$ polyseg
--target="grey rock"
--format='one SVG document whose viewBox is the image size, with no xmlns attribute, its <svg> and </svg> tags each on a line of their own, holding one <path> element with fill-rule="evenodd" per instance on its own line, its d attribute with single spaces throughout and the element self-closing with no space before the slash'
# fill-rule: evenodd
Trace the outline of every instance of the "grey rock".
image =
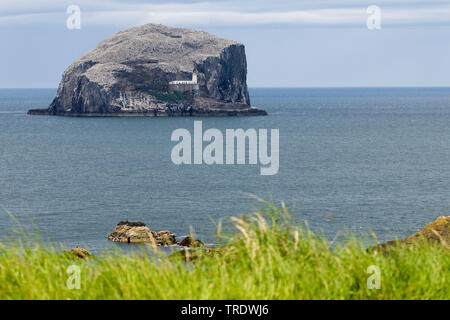
<svg viewBox="0 0 450 320">
<path fill-rule="evenodd" d="M 103 41 L 95 48 L 84 55 L 67 68 L 62 77 L 56 96 L 48 109 L 29 110 L 29 114 L 75 115 L 96 116 L 133 116 L 222 115 L 266 115 L 265 111 L 251 106 L 246 82 L 247 72 L 247 65 L 244 45 L 234 41 L 220 38 L 205 32 L 186 29 L 167 27 L 162 25 L 148 24 L 120 32 Z M 191 80 L 193 73 L 198 75 L 198 89 L 181 93 L 169 90 L 169 82 L 177 80 Z"/>
</svg>

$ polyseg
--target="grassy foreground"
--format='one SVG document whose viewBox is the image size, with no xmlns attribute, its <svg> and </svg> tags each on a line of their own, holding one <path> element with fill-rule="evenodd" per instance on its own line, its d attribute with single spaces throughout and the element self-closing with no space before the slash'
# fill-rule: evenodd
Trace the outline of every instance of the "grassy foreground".
<svg viewBox="0 0 450 320">
<path fill-rule="evenodd" d="M 332 245 L 327 241 L 295 223 L 284 207 L 278 208 L 269 204 L 269 208 L 261 213 L 232 219 L 236 231 L 224 241 L 218 225 L 218 238 L 223 244 L 221 249 L 195 251 L 191 250 L 171 257 L 159 253 L 108 254 L 85 261 L 63 253 L 59 250 L 38 245 L 32 248 L 19 245 L 11 247 L 0 246 L 0 299 L 450 299 L 450 250 L 443 245 L 434 245 L 420 241 L 413 245 L 400 245 L 384 253 L 366 249 L 362 242 L 354 239 Z M 67 282 L 73 283 L 73 265 L 80 267 L 80 289 L 69 289 Z M 369 289 L 367 283 L 376 287 L 377 267 L 379 271 L 380 289 Z M 185 262 L 183 255 L 193 258 L 193 262 Z"/>
</svg>

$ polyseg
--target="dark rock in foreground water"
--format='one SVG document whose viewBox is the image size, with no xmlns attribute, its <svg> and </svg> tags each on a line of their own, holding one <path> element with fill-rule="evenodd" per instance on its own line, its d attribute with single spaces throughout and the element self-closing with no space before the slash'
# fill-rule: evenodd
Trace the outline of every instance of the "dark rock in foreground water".
<svg viewBox="0 0 450 320">
<path fill-rule="evenodd" d="M 204 247 L 204 243 L 202 241 L 198 240 L 195 239 L 190 236 L 188 236 L 179 243 L 180 246 L 189 247 Z"/>
<path fill-rule="evenodd" d="M 264 110 L 251 107 L 246 81 L 247 73 L 247 65 L 244 46 L 236 41 L 219 38 L 205 32 L 148 24 L 120 32 L 103 41 L 95 48 L 80 58 L 65 70 L 57 94 L 49 108 L 30 110 L 29 114 L 81 116 L 182 116 L 199 115 L 203 116 L 234 115 L 267 115 Z"/>
<path fill-rule="evenodd" d="M 69 257 L 74 258 L 79 258 L 84 260 L 88 260 L 94 256 L 86 249 L 76 247 L 78 248 L 74 248 L 69 251 L 65 251 L 64 254 Z"/>
</svg>

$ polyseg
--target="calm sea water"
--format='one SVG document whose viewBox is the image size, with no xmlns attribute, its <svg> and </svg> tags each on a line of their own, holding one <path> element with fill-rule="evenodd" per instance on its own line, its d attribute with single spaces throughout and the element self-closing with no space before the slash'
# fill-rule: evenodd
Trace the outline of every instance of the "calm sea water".
<svg viewBox="0 0 450 320">
<path fill-rule="evenodd" d="M 251 89 L 252 104 L 268 110 L 268 117 L 216 118 L 80 118 L 25 115 L 28 109 L 48 106 L 56 90 L 0 90 L 0 226 L 3 237 L 18 227 L 7 215 L 6 210 L 10 211 L 27 230 L 31 225 L 51 241 L 64 243 L 68 246 L 86 246 L 95 252 L 115 246 L 105 238 L 119 220 L 142 220 L 153 230 L 169 229 L 181 236 L 188 234 L 190 225 L 205 242 L 214 243 L 214 221 L 254 210 L 260 205 L 246 193 L 252 193 L 269 200 L 284 201 L 315 230 L 321 229 L 330 239 L 345 227 L 364 232 L 371 229 L 383 240 L 409 235 L 440 215 L 448 214 L 450 189 L 450 88 L 365 88 L 329 89 Z M 193 120 L 203 120 L 203 128 L 280 128 L 280 172 L 274 176 L 260 176 L 258 166 L 176 166 L 171 162 L 170 153 L 174 144 L 170 140 L 172 130 L 179 128 L 193 129 Z"/>
</svg>

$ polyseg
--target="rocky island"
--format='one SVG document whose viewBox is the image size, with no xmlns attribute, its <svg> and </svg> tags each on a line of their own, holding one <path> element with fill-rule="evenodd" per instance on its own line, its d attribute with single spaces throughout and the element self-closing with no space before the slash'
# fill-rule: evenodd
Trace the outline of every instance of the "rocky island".
<svg viewBox="0 0 450 320">
<path fill-rule="evenodd" d="M 193 116 L 266 115 L 265 111 L 251 106 L 246 80 L 247 76 L 247 65 L 244 45 L 234 41 L 220 38 L 205 32 L 151 24 L 147 24 L 120 32 L 101 42 L 98 46 L 81 57 L 65 70 L 55 98 L 48 108 L 29 110 L 30 115 L 103 116 Z"/>
<path fill-rule="evenodd" d="M 122 221 L 116 225 L 115 231 L 108 235 L 108 239 L 114 242 L 131 243 L 153 243 L 158 246 L 164 246 L 177 245 L 185 247 L 202 247 L 205 245 L 199 240 L 197 240 L 190 236 L 184 238 L 182 241 L 178 242 L 174 233 L 168 230 L 156 232 L 149 229 L 143 222 L 139 221 L 136 222 Z"/>
</svg>

